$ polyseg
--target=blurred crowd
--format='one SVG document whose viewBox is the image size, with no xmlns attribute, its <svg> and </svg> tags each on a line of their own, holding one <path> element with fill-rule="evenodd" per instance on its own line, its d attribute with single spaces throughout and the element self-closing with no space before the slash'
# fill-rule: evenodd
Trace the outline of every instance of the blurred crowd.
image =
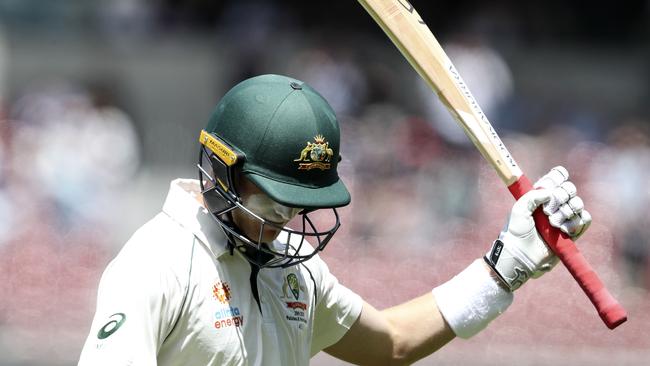
<svg viewBox="0 0 650 366">
<path fill-rule="evenodd" d="M 88 326 L 88 312 L 95 301 L 88 290 L 95 287 L 108 257 L 115 254 L 109 251 L 111 237 L 110 216 L 117 215 L 111 203 L 138 168 L 139 148 L 132 122 L 127 115 L 102 97 L 100 92 L 62 81 L 36 85 L 6 106 L 6 114 L 0 118 L 0 268 L 0 328 L 3 334 L 8 335 L 5 354 L 13 355 L 18 359 L 29 356 L 39 349 L 43 332 L 58 334 L 51 342 L 59 353 L 54 359 L 65 358 L 79 346 L 70 347 L 78 340 L 79 330 Z"/>
<path fill-rule="evenodd" d="M 217 32 L 239 40 L 231 70 L 222 70 L 221 90 L 246 77 L 263 72 L 285 73 L 308 82 L 328 99 L 339 116 L 342 128 L 342 177 L 352 192 L 352 205 L 341 210 L 343 227 L 323 255 L 339 279 L 378 307 L 390 306 L 425 291 L 461 270 L 471 259 L 483 253 L 498 234 L 512 202 L 508 192 L 417 74 L 405 68 L 392 69 L 379 58 L 361 60 L 356 45 L 310 35 L 293 38 L 303 45 L 287 58 L 281 45 L 267 47 L 273 29 L 297 27 L 297 21 L 275 7 L 256 2 L 225 8 Z M 0 350 L 7 365 L 32 363 L 65 364 L 76 358 L 90 324 L 100 274 L 122 244 L 115 241 L 117 202 L 148 167 L 144 155 L 153 148 L 139 132 L 141 123 L 115 95 L 116 89 L 95 80 L 72 79 L 54 75 L 11 91 L 7 82 L 12 69 L 7 60 L 11 48 L 0 35 L 0 295 Z M 516 96 L 517 75 L 489 40 L 471 34 L 452 37 L 444 45 L 475 96 L 528 176 L 533 180 L 557 164 L 568 168 L 595 222 L 580 244 L 603 279 L 619 295 L 650 300 L 650 161 L 650 116 L 638 109 L 625 114 L 606 114 L 598 107 L 549 113 L 550 105 Z M 103 1 L 101 25 L 119 41 L 121 32 L 147 35 L 166 16 L 182 25 L 181 16 L 150 7 L 146 1 Z M 554 275 L 540 290 L 558 294 L 547 302 L 557 307 L 569 308 L 556 288 L 575 292 L 563 273 Z M 566 311 L 554 320 L 568 324 L 577 316 L 596 317 L 595 315 Z M 639 347 L 650 347 L 648 343 L 630 336 L 623 340 Z M 241 25 L 242 14 L 250 14 L 256 28 Z M 530 315 L 515 311 L 510 326 Z M 551 342 L 572 342 L 569 336 L 545 339 Z M 505 339 L 532 340 L 516 332 Z M 521 302 L 533 301 L 533 295 L 523 292 Z M 542 104 L 531 111 L 521 110 L 534 103 Z M 536 314 L 542 323 L 551 312 Z M 193 165 L 194 154 L 186 160 L 187 168 Z M 596 337 L 584 342 L 598 346 Z M 395 52 L 391 45 L 380 52 Z M 178 143 L 193 146 L 194 140 Z M 198 17 L 188 8 L 187 16 Z"/>
</svg>

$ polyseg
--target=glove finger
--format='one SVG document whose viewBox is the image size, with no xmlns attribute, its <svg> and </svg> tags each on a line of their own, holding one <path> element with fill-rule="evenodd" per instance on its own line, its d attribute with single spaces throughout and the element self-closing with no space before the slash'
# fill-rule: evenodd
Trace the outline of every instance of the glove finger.
<svg viewBox="0 0 650 366">
<path fill-rule="evenodd" d="M 574 239 L 579 238 L 587 229 L 590 225 L 592 220 L 590 213 L 583 209 L 581 213 L 570 220 L 565 221 L 560 227 L 560 230 L 572 237 Z"/>
<path fill-rule="evenodd" d="M 560 228 L 562 224 L 566 221 L 567 217 L 565 216 L 565 212 L 561 209 L 560 209 L 548 216 L 551 226 L 558 228 Z"/>
<path fill-rule="evenodd" d="M 551 225 L 557 228 L 562 229 L 562 225 L 566 223 L 571 226 L 570 221 L 576 217 L 582 219 L 581 215 L 585 212 L 584 207 L 582 200 L 578 197 L 575 197 L 568 202 L 569 203 L 563 205 L 555 212 L 549 216 L 549 221 Z M 591 216 L 587 212 L 587 218 L 591 221 Z M 568 229 L 564 232 L 571 235 Z"/>
<path fill-rule="evenodd" d="M 576 233 L 575 235 L 575 239 L 576 239 L 583 235 L 587 230 L 590 226 L 592 222 L 592 217 L 590 213 L 586 210 L 583 210 L 580 215 L 583 221 L 583 223 L 582 230 Z"/>
<path fill-rule="evenodd" d="M 557 166 L 553 168 L 552 167 L 551 171 L 538 180 L 534 185 L 535 188 L 540 188 L 553 189 L 558 186 L 562 183 L 568 180 L 569 176 L 567 169 L 561 166 Z"/>
<path fill-rule="evenodd" d="M 584 208 L 584 203 L 580 197 L 575 197 L 571 199 L 565 204 L 561 205 L 558 211 L 562 213 L 562 216 L 566 219 L 570 219 L 575 216 L 580 214 Z"/>
<path fill-rule="evenodd" d="M 565 181 L 553 190 L 552 197 L 550 201 L 544 204 L 543 209 L 546 215 L 550 215 L 559 209 L 560 205 L 567 203 L 571 198 L 575 197 L 577 193 L 577 189 L 573 183 L 569 181 Z"/>
</svg>

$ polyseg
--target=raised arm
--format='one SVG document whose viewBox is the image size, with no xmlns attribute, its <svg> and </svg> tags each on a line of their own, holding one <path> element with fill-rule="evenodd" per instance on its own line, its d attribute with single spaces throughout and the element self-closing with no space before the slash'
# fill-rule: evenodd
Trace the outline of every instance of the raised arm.
<svg viewBox="0 0 650 366">
<path fill-rule="evenodd" d="M 531 191 L 520 198 L 514 205 L 506 226 L 483 258 L 477 259 L 464 270 L 449 281 L 437 287 L 433 291 L 400 305 L 380 311 L 365 302 L 361 314 L 349 331 L 335 344 L 324 351 L 338 358 L 357 364 L 405 365 L 410 364 L 434 352 L 456 337 L 469 338 L 481 331 L 494 319 L 506 310 L 513 300 L 513 292 L 530 278 L 537 278 L 554 267 L 558 260 L 537 232 L 532 214 L 541 204 L 553 225 L 575 238 L 583 234 L 591 222 L 590 214 L 583 209 L 582 200 L 576 196 L 576 188 L 568 179 L 568 172 L 563 167 L 556 167 L 535 184 L 539 189 Z"/>
</svg>

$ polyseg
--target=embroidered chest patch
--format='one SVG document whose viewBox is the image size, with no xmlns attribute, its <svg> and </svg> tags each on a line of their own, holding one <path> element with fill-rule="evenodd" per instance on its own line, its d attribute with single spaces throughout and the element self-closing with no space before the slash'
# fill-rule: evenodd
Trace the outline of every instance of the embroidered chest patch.
<svg viewBox="0 0 650 366">
<path fill-rule="evenodd" d="M 290 273 L 285 276 L 282 287 L 282 294 L 281 298 L 284 302 L 286 313 L 286 320 L 293 322 L 298 322 L 304 324 L 308 324 L 308 316 L 307 312 L 308 308 L 307 289 L 300 281 L 297 275 L 293 273 Z"/>
</svg>

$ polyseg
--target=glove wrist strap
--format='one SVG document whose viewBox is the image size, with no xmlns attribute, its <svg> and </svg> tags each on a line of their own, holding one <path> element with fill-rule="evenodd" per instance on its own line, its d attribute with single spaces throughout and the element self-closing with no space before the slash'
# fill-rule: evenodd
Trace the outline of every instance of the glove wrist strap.
<svg viewBox="0 0 650 366">
<path fill-rule="evenodd" d="M 493 243 L 491 248 L 484 257 L 484 261 L 491 267 L 503 283 L 510 291 L 514 291 L 520 287 L 529 279 L 531 270 L 527 267 L 531 265 L 522 262 L 523 255 L 520 253 L 512 253 L 506 246 L 503 241 L 497 238 Z"/>
</svg>

